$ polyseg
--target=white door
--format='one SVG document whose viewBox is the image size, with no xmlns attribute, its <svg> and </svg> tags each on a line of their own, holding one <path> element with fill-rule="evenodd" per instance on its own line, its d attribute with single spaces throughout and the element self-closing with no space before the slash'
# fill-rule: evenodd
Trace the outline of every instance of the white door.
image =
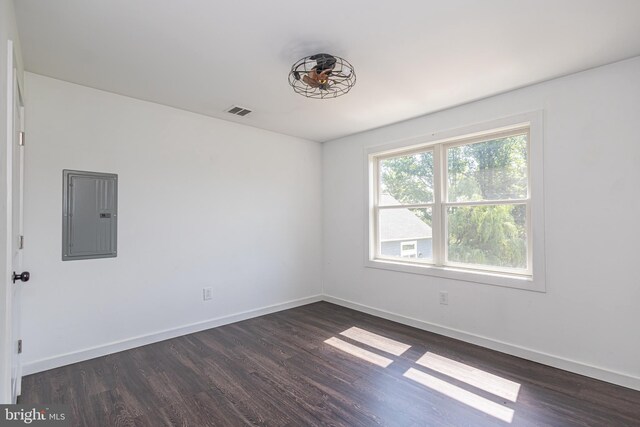
<svg viewBox="0 0 640 427">
<path fill-rule="evenodd" d="M 12 147 L 10 151 L 11 179 L 11 265 L 13 273 L 10 298 L 11 310 L 11 387 L 12 401 L 15 402 L 17 397 L 21 392 L 21 372 L 19 343 L 20 337 L 20 299 L 22 287 L 29 278 L 27 273 L 22 271 L 23 225 L 23 168 L 24 164 L 23 125 L 23 104 L 17 77 L 17 71 L 13 65 L 10 77 L 13 82 L 13 89 L 9 95 L 12 97 L 12 124 Z"/>
</svg>

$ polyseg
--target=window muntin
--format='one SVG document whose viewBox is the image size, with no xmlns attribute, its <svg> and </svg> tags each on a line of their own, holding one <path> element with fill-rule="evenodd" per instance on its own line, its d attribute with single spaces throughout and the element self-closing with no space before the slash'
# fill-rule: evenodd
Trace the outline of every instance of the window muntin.
<svg viewBox="0 0 640 427">
<path fill-rule="evenodd" d="M 498 131 L 471 138 L 463 137 L 408 150 L 388 151 L 381 155 L 372 155 L 375 181 L 373 210 L 375 251 L 371 259 L 389 260 L 409 264 L 419 264 L 531 276 L 532 272 L 532 260 L 529 151 L 530 134 L 528 126 L 506 131 Z M 383 236 L 384 230 L 402 228 L 396 224 L 390 224 L 389 209 L 402 210 L 402 215 L 395 213 L 396 217 L 409 218 L 408 213 L 412 214 L 410 222 L 415 223 L 416 217 L 431 228 L 429 256 L 403 257 L 386 251 Z M 428 215 L 420 215 L 420 211 L 428 211 Z M 403 240 L 416 237 L 407 235 Z"/>
</svg>

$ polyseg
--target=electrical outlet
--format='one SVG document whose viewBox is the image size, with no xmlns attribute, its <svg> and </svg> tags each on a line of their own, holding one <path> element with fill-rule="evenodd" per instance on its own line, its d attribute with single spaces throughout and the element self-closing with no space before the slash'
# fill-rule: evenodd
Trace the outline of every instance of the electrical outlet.
<svg viewBox="0 0 640 427">
<path fill-rule="evenodd" d="M 448 292 L 442 291 L 440 291 L 439 296 L 439 300 L 440 304 L 444 305 L 448 305 Z"/>
<path fill-rule="evenodd" d="M 209 288 L 203 288 L 203 300 L 211 300 L 212 298 L 213 291 L 211 287 L 207 287 Z"/>
</svg>

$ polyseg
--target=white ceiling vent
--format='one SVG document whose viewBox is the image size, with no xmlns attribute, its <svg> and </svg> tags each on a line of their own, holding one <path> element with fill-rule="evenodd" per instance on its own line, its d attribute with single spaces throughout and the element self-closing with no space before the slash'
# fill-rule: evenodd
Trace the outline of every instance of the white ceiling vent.
<svg viewBox="0 0 640 427">
<path fill-rule="evenodd" d="M 227 112 L 235 115 L 244 117 L 245 116 L 246 116 L 253 111 L 246 108 L 238 106 L 233 106 L 226 110 Z"/>
</svg>

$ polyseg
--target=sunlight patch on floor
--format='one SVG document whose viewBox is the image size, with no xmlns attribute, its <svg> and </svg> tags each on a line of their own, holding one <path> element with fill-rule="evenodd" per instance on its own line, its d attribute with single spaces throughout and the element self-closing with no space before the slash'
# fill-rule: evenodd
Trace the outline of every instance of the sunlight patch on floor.
<svg viewBox="0 0 640 427">
<path fill-rule="evenodd" d="M 516 402 L 520 388 L 520 384 L 462 363 L 427 351 L 416 363 L 430 369 L 446 375 L 495 395 L 511 401 Z"/>
<path fill-rule="evenodd" d="M 506 422 L 511 423 L 514 415 L 514 410 L 482 397 L 440 379 L 413 368 L 410 368 L 404 375 L 404 376 L 425 386 L 482 412 Z"/>
<path fill-rule="evenodd" d="M 474 367 L 427 351 L 414 363 L 471 386 L 512 402 L 516 402 L 520 389 L 520 384 Z M 442 379 L 435 377 L 415 368 L 409 368 L 403 376 L 433 390 L 505 422 L 511 423 L 514 416 L 514 410 L 508 407 L 481 396 Z M 362 344 L 393 355 L 398 357 L 408 350 L 411 346 L 354 326 L 340 333 L 340 335 Z M 381 367 L 389 367 L 393 360 L 332 336 L 323 342 L 351 355 Z"/>
<path fill-rule="evenodd" d="M 368 362 L 375 364 L 382 367 L 388 367 L 393 361 L 390 359 L 361 348 L 347 342 L 341 340 L 335 337 L 333 337 L 324 341 L 325 343 Z"/>
<path fill-rule="evenodd" d="M 368 331 L 357 327 L 352 327 L 340 333 L 340 334 L 351 339 L 391 354 L 399 356 L 411 347 L 411 346 L 394 340 Z"/>
</svg>

